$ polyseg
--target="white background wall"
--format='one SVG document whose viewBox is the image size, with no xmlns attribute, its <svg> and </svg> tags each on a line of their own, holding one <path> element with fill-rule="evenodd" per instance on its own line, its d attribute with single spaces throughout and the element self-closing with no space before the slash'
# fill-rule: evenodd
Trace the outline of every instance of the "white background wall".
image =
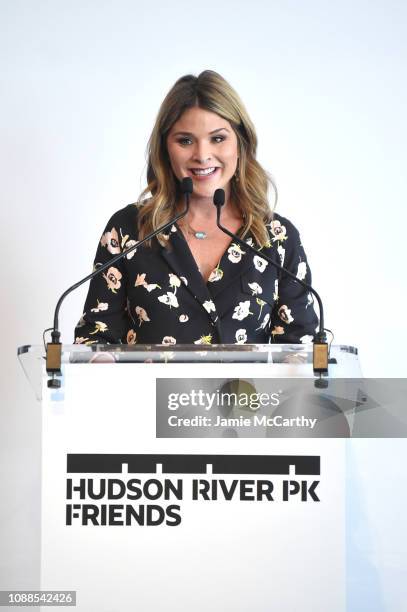
<svg viewBox="0 0 407 612">
<path fill-rule="evenodd" d="M 320 0 L 231 1 L 195 3 L 179 0 L 151 3 L 126 0 L 104 1 L 0 0 L 0 139 L 2 256 L 1 327 L 1 480 L 0 522 L 8 535 L 0 560 L 1 588 L 35 586 L 35 538 L 36 512 L 20 508 L 24 493 L 38 491 L 38 408 L 15 357 L 18 344 L 41 344 L 42 329 L 51 325 L 56 298 L 68 285 L 89 272 L 101 230 L 112 212 L 136 199 L 144 184 L 145 146 L 163 96 L 179 76 L 209 68 L 219 71 L 240 93 L 258 130 L 260 162 L 274 175 L 280 192 L 279 212 L 293 220 L 300 230 L 313 272 L 314 283 L 325 301 L 326 325 L 335 332 L 335 342 L 358 346 L 365 376 L 406 376 L 405 348 L 407 340 L 405 267 L 406 195 L 406 97 L 407 5 L 401 0 L 327 2 Z M 67 300 L 60 319 L 64 342 L 70 342 L 86 293 L 85 287 Z"/>
</svg>

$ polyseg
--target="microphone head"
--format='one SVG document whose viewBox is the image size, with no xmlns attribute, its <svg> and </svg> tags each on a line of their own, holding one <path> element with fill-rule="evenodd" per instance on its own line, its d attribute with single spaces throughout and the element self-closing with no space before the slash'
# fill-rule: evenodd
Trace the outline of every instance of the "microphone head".
<svg viewBox="0 0 407 612">
<path fill-rule="evenodd" d="M 214 194 L 213 201 L 216 207 L 221 207 L 224 205 L 225 201 L 225 192 L 223 189 L 219 188 L 218 190 L 217 188 Z"/>
<path fill-rule="evenodd" d="M 181 190 L 182 194 L 192 194 L 193 190 L 193 182 L 191 177 L 184 177 L 181 182 Z"/>
</svg>

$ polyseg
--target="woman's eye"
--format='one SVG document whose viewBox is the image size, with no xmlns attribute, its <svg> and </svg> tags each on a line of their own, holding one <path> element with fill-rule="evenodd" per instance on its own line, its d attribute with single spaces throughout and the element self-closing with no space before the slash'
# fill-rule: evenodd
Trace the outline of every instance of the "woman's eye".
<svg viewBox="0 0 407 612">
<path fill-rule="evenodd" d="M 182 146 L 186 146 L 192 144 L 192 139 L 188 137 L 182 137 L 177 140 L 177 142 Z M 226 137 L 222 135 L 223 136 L 216 136 L 212 137 L 212 142 L 216 143 L 220 143 L 224 141 Z"/>
<path fill-rule="evenodd" d="M 185 137 L 178 139 L 178 143 L 182 145 L 188 145 L 192 143 L 191 139 L 186 137 Z"/>
</svg>

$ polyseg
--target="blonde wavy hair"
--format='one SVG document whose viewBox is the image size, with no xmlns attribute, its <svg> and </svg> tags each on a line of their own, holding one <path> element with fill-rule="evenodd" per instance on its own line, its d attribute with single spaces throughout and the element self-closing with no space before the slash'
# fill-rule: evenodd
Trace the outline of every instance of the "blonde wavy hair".
<svg viewBox="0 0 407 612">
<path fill-rule="evenodd" d="M 214 71 L 207 70 L 196 76 L 186 75 L 178 79 L 165 98 L 159 111 L 147 148 L 147 186 L 140 195 L 138 202 L 139 210 L 138 220 L 139 240 L 170 220 L 174 215 L 176 203 L 180 196 L 179 183 L 171 168 L 166 142 L 168 134 L 174 124 L 187 108 L 196 107 L 213 112 L 229 122 L 236 134 L 238 142 L 239 156 L 238 168 L 231 182 L 231 196 L 245 221 L 240 233 L 242 238 L 250 231 L 259 247 L 269 244 L 269 236 L 265 226 L 272 218 L 272 211 L 269 206 L 268 197 L 268 186 L 272 185 L 275 196 L 274 206 L 277 201 L 277 189 L 272 179 L 256 160 L 257 138 L 254 126 L 239 96 L 224 78 Z M 167 241 L 160 239 L 161 244 L 165 245 Z"/>
</svg>

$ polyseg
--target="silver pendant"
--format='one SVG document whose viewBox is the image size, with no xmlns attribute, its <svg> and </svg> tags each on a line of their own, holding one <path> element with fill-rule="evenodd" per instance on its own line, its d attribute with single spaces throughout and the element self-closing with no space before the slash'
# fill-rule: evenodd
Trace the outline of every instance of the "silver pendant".
<svg viewBox="0 0 407 612">
<path fill-rule="evenodd" d="M 207 236 L 206 232 L 202 231 L 195 231 L 194 234 L 195 238 L 199 239 L 200 240 L 205 239 Z"/>
</svg>

